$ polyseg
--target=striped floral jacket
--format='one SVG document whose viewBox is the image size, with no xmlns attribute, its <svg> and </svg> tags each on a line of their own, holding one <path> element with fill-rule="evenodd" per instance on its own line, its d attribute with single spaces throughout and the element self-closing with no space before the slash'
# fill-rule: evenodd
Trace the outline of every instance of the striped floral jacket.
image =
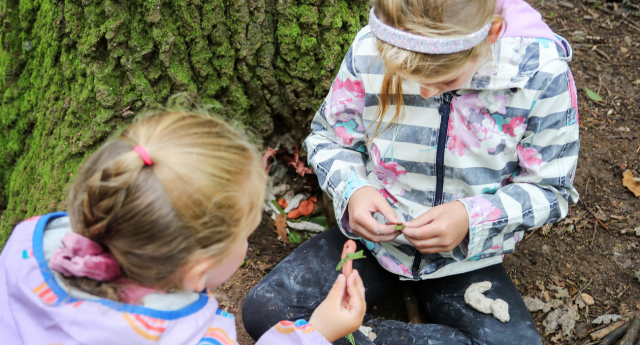
<svg viewBox="0 0 640 345">
<path fill-rule="evenodd" d="M 384 64 L 378 54 L 373 34 L 366 26 L 357 35 L 345 58 L 329 93 L 312 121 L 312 132 L 304 142 L 309 164 L 317 174 L 321 187 L 332 197 L 339 226 L 349 238 L 358 238 L 350 230 L 346 211 L 350 196 L 360 187 L 373 186 L 387 199 L 401 220 L 410 220 L 443 203 L 459 199 L 467 208 L 470 226 L 468 238 L 452 251 L 433 254 L 420 254 L 402 235 L 390 242 L 374 243 L 361 239 L 386 269 L 408 280 L 429 279 L 470 271 L 501 262 L 504 254 L 512 251 L 524 232 L 566 217 L 569 204 L 577 202 L 578 194 L 573 185 L 579 149 L 577 95 L 572 75 L 568 67 L 572 54 L 570 45 L 558 35 L 557 43 L 548 39 L 513 37 L 501 38 L 492 48 L 492 54 L 463 89 L 426 99 L 421 96 L 418 82 L 403 80 L 404 118 L 400 124 L 377 136 L 368 148 L 364 145 L 374 129 L 369 127 L 376 111 L 384 72 Z M 396 109 L 392 104 L 383 118 L 382 128 L 391 121 Z M 387 222 L 380 213 L 373 215 L 381 223 Z"/>
</svg>

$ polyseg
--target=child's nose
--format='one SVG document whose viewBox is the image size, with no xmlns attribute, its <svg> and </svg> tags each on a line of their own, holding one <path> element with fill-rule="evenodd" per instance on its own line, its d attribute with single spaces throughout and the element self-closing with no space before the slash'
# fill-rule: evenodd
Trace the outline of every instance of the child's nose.
<svg viewBox="0 0 640 345">
<path fill-rule="evenodd" d="M 441 90 L 437 87 L 427 86 L 421 85 L 420 90 L 421 97 L 428 98 L 441 94 L 443 91 Z"/>
</svg>

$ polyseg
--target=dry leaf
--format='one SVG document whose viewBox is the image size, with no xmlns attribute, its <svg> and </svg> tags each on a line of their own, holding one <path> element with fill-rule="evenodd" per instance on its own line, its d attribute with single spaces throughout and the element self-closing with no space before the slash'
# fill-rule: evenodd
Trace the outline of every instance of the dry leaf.
<svg viewBox="0 0 640 345">
<path fill-rule="evenodd" d="M 286 215 L 281 214 L 277 214 L 276 217 L 276 221 L 275 219 L 274 225 L 276 228 L 275 232 L 278 234 L 278 239 L 281 240 L 286 243 L 288 242 L 287 233 L 286 227 L 287 227 Z"/>
<path fill-rule="evenodd" d="M 524 301 L 527 308 L 530 312 L 534 312 L 540 310 L 542 310 L 546 305 L 546 304 L 537 298 L 526 296 L 525 298 L 524 296 Z"/>
<path fill-rule="evenodd" d="M 640 182 L 636 182 L 634 178 L 633 173 L 629 170 L 628 170 L 623 173 L 623 185 L 628 188 L 631 192 L 633 192 L 636 197 L 640 197 Z"/>
<path fill-rule="evenodd" d="M 554 332 L 555 330 L 558 326 L 558 320 L 562 314 L 562 310 L 561 309 L 557 309 L 547 315 L 547 317 L 543 322 L 544 327 L 545 325 L 545 333 L 548 334 Z"/>
</svg>

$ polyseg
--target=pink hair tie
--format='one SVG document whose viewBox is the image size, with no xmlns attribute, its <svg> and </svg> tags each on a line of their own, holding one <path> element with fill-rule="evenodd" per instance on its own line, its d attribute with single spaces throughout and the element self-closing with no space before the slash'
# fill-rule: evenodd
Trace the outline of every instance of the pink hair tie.
<svg viewBox="0 0 640 345">
<path fill-rule="evenodd" d="M 146 165 L 152 165 L 153 163 L 150 157 L 150 156 L 146 150 L 142 145 L 138 145 L 132 149 L 134 150 L 132 151 L 136 151 L 145 164 Z"/>
<path fill-rule="evenodd" d="M 111 281 L 117 279 L 120 275 L 120 267 L 114 256 L 111 253 L 105 252 L 101 245 L 77 233 L 71 232 L 65 235 L 62 240 L 63 246 L 55 249 L 49 263 L 50 268 L 66 276 L 71 276 L 86 277 L 100 281 Z"/>
</svg>

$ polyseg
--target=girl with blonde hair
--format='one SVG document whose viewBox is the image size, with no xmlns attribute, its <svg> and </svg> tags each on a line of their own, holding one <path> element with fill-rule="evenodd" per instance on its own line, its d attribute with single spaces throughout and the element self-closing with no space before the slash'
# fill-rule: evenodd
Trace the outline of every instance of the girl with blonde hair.
<svg viewBox="0 0 640 345">
<path fill-rule="evenodd" d="M 261 221 L 266 177 L 255 148 L 224 122 L 209 116 L 179 112 L 144 117 L 91 155 L 77 177 L 68 199 L 69 213 L 59 212 L 29 219 L 17 225 L 0 255 L 0 330 L 5 344 L 89 344 L 93 345 L 132 344 L 236 344 L 236 327 L 233 315 L 219 309 L 217 301 L 208 290 L 222 284 L 238 269 L 247 251 L 247 238 Z M 285 318 L 262 337 L 257 344 L 312 345 L 326 344 L 354 331 L 361 324 L 365 311 L 364 290 L 358 272 L 346 276 L 339 275 L 325 301 L 311 319 L 291 322 Z"/>
<path fill-rule="evenodd" d="M 368 249 L 367 259 L 354 261 L 363 278 L 368 304 L 379 300 L 403 280 L 414 287 L 420 305 L 431 324 L 409 325 L 387 320 L 373 320 L 367 323 L 378 336 L 373 341 L 360 332 L 354 333 L 356 344 L 541 344 L 537 329 L 516 287 L 501 264 L 504 254 L 513 252 L 524 233 L 566 217 L 570 204 L 577 202 L 579 196 L 573 185 L 579 150 L 577 92 L 567 63 L 573 54 L 568 43 L 549 29 L 539 13 L 522 0 L 374 0 L 369 16 L 369 24 L 356 35 L 328 95 L 312 122 L 312 132 L 303 144 L 322 188 L 333 200 L 338 226 L 308 241 L 268 275 L 249 293 L 243 309 L 245 328 L 256 339 L 285 314 L 292 318 L 308 316 L 328 291 L 333 262 L 346 238 L 359 239 L 359 249 Z M 470 308 L 463 297 L 470 284 L 487 281 L 492 285 L 486 296 L 508 302 L 509 321 Z M 277 291 L 288 291 L 266 301 L 265 297 Z M 247 311 L 260 311 L 248 317 Z"/>
</svg>

